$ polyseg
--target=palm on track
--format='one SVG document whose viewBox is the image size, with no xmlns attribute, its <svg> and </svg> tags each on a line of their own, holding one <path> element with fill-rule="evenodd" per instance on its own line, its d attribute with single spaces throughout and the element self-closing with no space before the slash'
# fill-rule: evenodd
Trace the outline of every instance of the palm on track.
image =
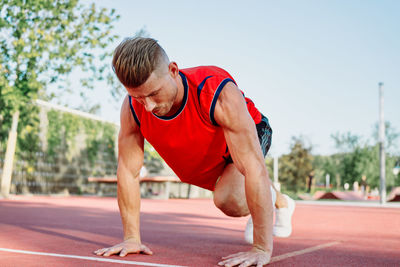
<svg viewBox="0 0 400 267">
<path fill-rule="evenodd" d="M 271 258 L 271 253 L 255 248 L 253 248 L 253 249 L 247 252 L 241 252 L 227 256 L 228 257 L 223 257 L 221 262 L 218 263 L 218 265 L 227 267 L 236 266 L 243 267 L 252 266 L 254 265 L 258 267 L 262 267 L 264 265 L 269 263 Z"/>
<path fill-rule="evenodd" d="M 142 253 L 148 255 L 152 255 L 153 253 L 148 247 L 135 241 L 127 240 L 125 240 L 125 241 L 112 247 L 104 248 L 94 251 L 94 254 L 107 257 L 115 254 L 119 254 L 119 256 L 123 257 L 130 253 L 137 253 L 135 254 Z"/>
</svg>

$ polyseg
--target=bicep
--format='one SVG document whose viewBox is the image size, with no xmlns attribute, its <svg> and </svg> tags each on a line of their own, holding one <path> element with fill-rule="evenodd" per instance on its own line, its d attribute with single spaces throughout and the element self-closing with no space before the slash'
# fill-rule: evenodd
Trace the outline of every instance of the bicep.
<svg viewBox="0 0 400 267">
<path fill-rule="evenodd" d="M 214 115 L 217 122 L 223 129 L 226 141 L 231 155 L 236 167 L 244 174 L 249 170 L 254 170 L 260 163 L 264 164 L 263 158 L 257 135 L 255 124 L 247 109 L 244 97 L 234 83 L 227 83 L 223 89 L 218 99 L 216 106 Z"/>
</svg>

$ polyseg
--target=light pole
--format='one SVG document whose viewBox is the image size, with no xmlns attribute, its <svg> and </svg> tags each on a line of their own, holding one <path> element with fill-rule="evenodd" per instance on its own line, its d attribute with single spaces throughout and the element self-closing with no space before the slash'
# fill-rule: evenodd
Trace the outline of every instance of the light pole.
<svg viewBox="0 0 400 267">
<path fill-rule="evenodd" d="M 385 161 L 385 146 L 384 148 L 385 140 L 385 132 L 384 111 L 384 98 L 383 94 L 384 90 L 382 81 L 378 84 L 379 86 L 379 137 L 379 141 L 380 163 L 380 203 L 385 205 L 386 201 L 386 192 Z"/>
</svg>

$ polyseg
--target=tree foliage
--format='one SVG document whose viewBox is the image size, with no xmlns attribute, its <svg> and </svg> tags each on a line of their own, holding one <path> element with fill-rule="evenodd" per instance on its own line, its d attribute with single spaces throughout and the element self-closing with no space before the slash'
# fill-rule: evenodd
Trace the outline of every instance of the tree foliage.
<svg viewBox="0 0 400 267">
<path fill-rule="evenodd" d="M 306 185 L 306 180 L 311 171 L 313 170 L 312 163 L 313 158 L 311 154 L 312 146 L 310 145 L 306 145 L 304 140 L 300 136 L 299 138 L 293 137 L 292 142 L 291 148 L 291 152 L 287 155 L 283 155 L 279 160 L 279 179 L 283 187 L 287 190 L 296 192 L 305 189 Z"/>
<path fill-rule="evenodd" d="M 3 141 L 10 126 L 12 113 L 16 110 L 21 110 L 20 125 L 25 128 L 35 123 L 30 115 L 36 112 L 34 108 L 27 104 L 38 97 L 47 99 L 52 97 L 47 90 L 49 84 L 56 83 L 62 85 L 67 79 L 68 74 L 77 69 L 88 75 L 81 80 L 82 87 L 81 96 L 85 95 L 84 88 L 93 88 L 93 82 L 97 80 L 104 80 L 111 81 L 111 73 L 107 71 L 110 63 L 103 61 L 112 54 L 105 48 L 117 37 L 111 33 L 114 23 L 119 17 L 114 10 L 99 9 L 93 4 L 89 6 L 80 4 L 78 0 L 2 0 L 0 9 L 0 136 Z M 61 85 L 60 91 L 64 90 Z"/>
<path fill-rule="evenodd" d="M 379 188 L 380 180 L 379 146 L 377 143 L 377 127 L 372 135 L 372 143 L 368 140 L 364 140 L 361 136 L 355 135 L 350 132 L 344 133 L 337 133 L 331 136 L 335 143 L 336 148 L 338 152 L 330 156 L 320 156 L 315 158 L 314 165 L 320 175 L 318 178 L 321 182 L 327 173 L 330 175 L 332 184 L 340 190 L 345 183 L 352 185 L 355 181 L 360 182 L 363 175 L 367 176 L 367 183 L 372 188 Z M 386 184 L 389 189 L 394 186 L 400 185 L 400 180 L 393 173 L 393 169 L 398 162 L 398 158 L 393 151 L 397 151 L 396 142 L 400 135 L 387 121 L 385 129 L 386 139 L 385 146 L 386 152 Z"/>
<path fill-rule="evenodd" d="M 396 154 L 396 150 L 398 155 L 400 155 L 398 152 L 399 148 L 398 147 L 398 143 L 397 143 L 400 137 L 400 132 L 397 132 L 397 131 L 388 120 L 385 123 L 385 147 L 388 151 L 387 152 L 394 154 Z M 373 139 L 375 142 L 373 143 L 378 143 L 379 141 L 379 125 L 377 122 L 374 126 L 373 134 L 372 135 Z"/>
</svg>

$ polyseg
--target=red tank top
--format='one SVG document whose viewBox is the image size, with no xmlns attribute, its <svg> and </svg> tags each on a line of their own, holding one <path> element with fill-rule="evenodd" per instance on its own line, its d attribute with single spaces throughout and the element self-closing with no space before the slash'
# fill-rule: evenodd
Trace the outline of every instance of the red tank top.
<svg viewBox="0 0 400 267">
<path fill-rule="evenodd" d="M 229 154 L 223 131 L 214 118 L 214 109 L 220 93 L 226 83 L 231 82 L 236 84 L 232 77 L 223 69 L 212 66 L 204 66 L 179 70 L 184 88 L 184 95 L 181 107 L 174 115 L 160 117 L 146 111 L 143 105 L 129 97 L 132 114 L 144 137 L 154 148 L 182 181 L 191 184 L 214 191 L 216 181 L 222 173 L 226 164 L 225 159 Z M 261 121 L 261 115 L 250 99 L 245 98 L 249 112 L 256 124 Z"/>
</svg>

